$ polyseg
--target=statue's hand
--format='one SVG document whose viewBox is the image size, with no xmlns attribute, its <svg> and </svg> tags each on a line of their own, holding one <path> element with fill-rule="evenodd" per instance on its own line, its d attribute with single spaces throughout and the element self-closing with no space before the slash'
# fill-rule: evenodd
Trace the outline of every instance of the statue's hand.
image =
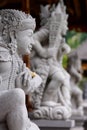
<svg viewBox="0 0 87 130">
<path fill-rule="evenodd" d="M 33 71 L 32 73 L 36 75 L 32 76 L 32 80 L 31 78 L 29 90 L 31 92 L 33 92 L 41 85 L 42 81 L 41 77 L 35 73 Z"/>
<path fill-rule="evenodd" d="M 31 74 L 33 73 L 30 71 L 24 71 L 22 72 L 17 76 L 16 81 L 16 87 L 18 88 L 22 88 L 27 95 L 29 93 L 27 92 L 32 92 L 38 87 L 39 87 L 42 82 L 42 80 L 39 75 L 35 74 L 35 76 Z"/>
<path fill-rule="evenodd" d="M 26 94 L 30 86 L 30 82 L 32 78 L 31 74 L 29 74 L 29 71 L 24 71 L 22 72 L 17 76 L 16 81 L 16 87 L 18 88 L 22 88 L 25 92 Z"/>
</svg>

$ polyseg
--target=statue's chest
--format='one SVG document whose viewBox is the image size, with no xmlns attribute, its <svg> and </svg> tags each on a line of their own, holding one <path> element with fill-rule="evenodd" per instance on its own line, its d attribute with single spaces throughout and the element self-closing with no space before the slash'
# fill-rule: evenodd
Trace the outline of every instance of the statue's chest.
<svg viewBox="0 0 87 130">
<path fill-rule="evenodd" d="M 10 65 L 9 70 L 7 67 L 8 70 L 5 72 L 1 74 L 2 78 L 2 84 L 0 86 L 0 91 L 4 90 L 13 89 L 17 86 L 15 86 L 15 81 L 17 76 L 20 72 L 22 67 L 21 68 L 22 65 L 14 56 L 13 59 Z"/>
<path fill-rule="evenodd" d="M 8 71 L 1 74 L 2 80 L 2 82 L 0 86 L 0 91 L 7 90 L 9 85 L 9 79 L 11 71 L 11 70 Z"/>
</svg>

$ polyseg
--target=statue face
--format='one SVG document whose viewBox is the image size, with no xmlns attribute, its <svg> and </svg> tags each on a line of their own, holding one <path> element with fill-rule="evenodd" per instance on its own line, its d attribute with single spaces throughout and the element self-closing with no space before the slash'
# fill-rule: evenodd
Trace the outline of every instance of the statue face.
<svg viewBox="0 0 87 130">
<path fill-rule="evenodd" d="M 16 37 L 18 48 L 18 50 L 19 54 L 23 55 L 28 54 L 30 54 L 30 52 L 32 48 L 32 44 L 34 44 L 34 41 L 32 36 L 33 34 L 33 30 L 29 29 L 28 30 L 20 31 L 16 33 Z"/>
</svg>

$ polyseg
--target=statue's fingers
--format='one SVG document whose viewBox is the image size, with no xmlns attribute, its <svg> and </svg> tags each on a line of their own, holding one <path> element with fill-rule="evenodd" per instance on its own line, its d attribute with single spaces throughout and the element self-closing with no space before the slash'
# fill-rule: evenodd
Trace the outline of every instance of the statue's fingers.
<svg viewBox="0 0 87 130">
<path fill-rule="evenodd" d="M 29 74 L 27 73 L 26 72 L 23 79 L 24 81 L 23 82 L 23 86 L 26 86 L 27 85 L 28 77 L 29 79 Z"/>
<path fill-rule="evenodd" d="M 26 72 L 22 72 L 18 74 L 17 78 L 21 78 L 25 73 Z"/>
</svg>

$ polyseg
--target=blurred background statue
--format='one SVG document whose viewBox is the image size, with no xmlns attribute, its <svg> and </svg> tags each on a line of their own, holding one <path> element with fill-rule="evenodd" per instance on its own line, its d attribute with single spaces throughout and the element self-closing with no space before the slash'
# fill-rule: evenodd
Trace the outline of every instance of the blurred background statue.
<svg viewBox="0 0 87 130">
<path fill-rule="evenodd" d="M 43 81 L 40 87 L 33 93 L 34 109 L 33 114 L 35 118 L 57 119 L 66 119 L 70 117 L 71 115 L 71 111 L 70 92 L 70 77 L 68 73 L 65 70 L 62 65 L 62 56 L 70 51 L 70 47 L 65 43 L 65 39 L 62 37 L 65 36 L 68 28 L 67 27 L 67 15 L 65 11 L 65 7 L 62 0 L 60 2 L 54 10 L 55 11 L 52 11 L 47 20 L 47 22 L 39 31 L 34 34 L 34 39 L 36 42 L 37 43 L 33 45 L 34 51 L 31 61 L 31 66 L 34 71 L 40 75 Z M 35 52 L 35 56 L 34 54 Z"/>
<path fill-rule="evenodd" d="M 83 95 L 82 91 L 79 86 L 79 82 L 81 81 L 82 77 L 81 61 L 79 58 L 79 57 L 76 51 L 73 51 L 69 54 L 68 59 L 68 64 L 67 69 L 71 77 L 70 79 L 71 87 L 71 92 L 72 106 L 72 115 L 78 115 L 83 116 L 84 112 L 83 114 Z"/>
</svg>

